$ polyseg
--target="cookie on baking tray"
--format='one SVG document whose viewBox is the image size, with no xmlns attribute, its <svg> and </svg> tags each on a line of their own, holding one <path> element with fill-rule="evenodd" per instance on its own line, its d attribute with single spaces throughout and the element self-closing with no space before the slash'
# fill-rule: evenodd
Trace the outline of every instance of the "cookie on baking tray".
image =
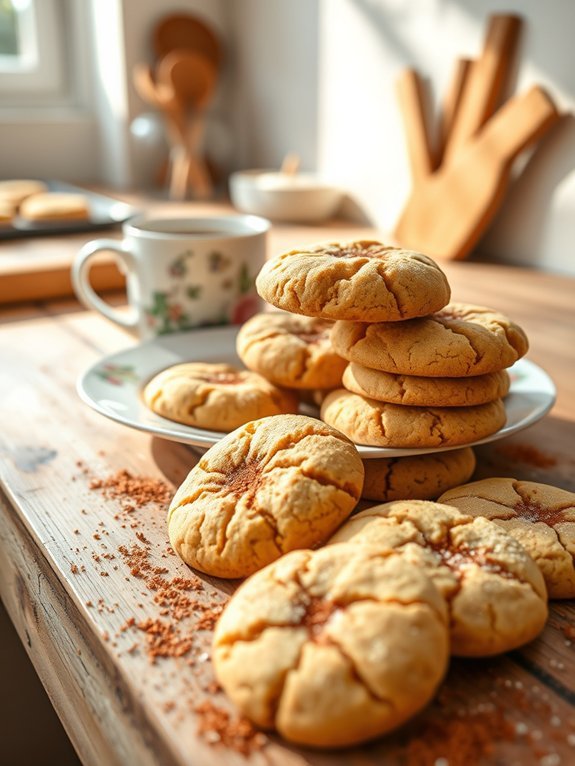
<svg viewBox="0 0 575 766">
<path fill-rule="evenodd" d="M 285 313 L 259 313 L 242 325 L 237 336 L 236 346 L 238 355 L 248 368 L 262 375 L 276 384 L 290 388 L 317 389 L 325 389 L 336 388 L 341 385 L 342 374 L 347 363 L 333 351 L 329 336 L 332 323 L 324 320 Z"/>
<path fill-rule="evenodd" d="M 292 393 L 279 389 L 260 375 L 222 363 L 189 362 L 176 365 L 162 371 L 152 378 L 144 388 L 143 396 L 145 402 L 156 414 L 187 425 L 219 431 L 229 431 L 249 421 L 268 416 L 298 411 L 298 401 Z"/>
<path fill-rule="evenodd" d="M 30 179 L 12 179 L 0 181 L 0 201 L 15 208 L 19 206 L 22 201 L 31 195 L 46 192 L 48 189 L 47 185 L 42 181 Z"/>
<path fill-rule="evenodd" d="M 186 563 L 209 574 L 229 578 L 244 577 L 256 571 L 290 550 L 315 546 L 325 541 L 349 515 L 359 500 L 364 474 L 363 465 L 356 448 L 345 436 L 317 419 L 299 415 L 281 415 L 250 422 L 229 434 L 206 452 L 181 485 L 171 503 L 168 515 L 168 529 L 172 547 Z"/>
<path fill-rule="evenodd" d="M 493 522 L 481 517 L 474 518 L 447 505 L 423 501 L 407 500 L 380 505 L 358 513 L 345 523 L 331 539 L 332 543 L 353 542 L 398 551 L 428 574 L 448 602 L 451 628 L 451 653 L 461 656 L 487 656 L 511 650 L 534 639 L 543 628 L 547 617 L 547 594 L 543 577 L 536 564 L 515 538 Z"/>
<path fill-rule="evenodd" d="M 483 516 L 495 522 L 517 539 L 538 565 L 544 577 L 550 599 L 575 598 L 575 494 L 553 486 L 534 482 L 518 481 L 511 478 L 490 478 L 451 489 L 439 499 L 472 516 Z"/>
<path fill-rule="evenodd" d="M 53 192 L 32 194 L 22 202 L 19 209 L 19 216 L 23 219 L 33 221 L 87 220 L 90 216 L 90 209 L 88 201 L 84 195 L 80 194 Z"/>
<path fill-rule="evenodd" d="M 413 251 L 388 246 L 376 241 L 353 241 L 345 243 L 332 242 L 291 251 L 269 260 L 262 268 L 256 280 L 256 288 L 261 297 L 274 306 L 293 313 L 333 320 L 340 319 L 371 322 L 404 320 L 408 318 L 425 316 L 441 309 L 450 300 L 450 289 L 445 275 L 436 263 L 429 257 Z"/>
<path fill-rule="evenodd" d="M 0 227 L 6 227 L 12 225 L 13 221 L 15 217 L 15 208 L 13 204 L 9 202 L 3 201 L 0 197 Z"/>
<path fill-rule="evenodd" d="M 528 351 L 528 340 L 523 330 L 508 318 L 493 309 L 453 302 L 431 316 L 402 322 L 385 322 L 370 324 L 363 322 L 336 322 L 331 333 L 332 346 L 339 355 L 362 366 L 396 374 L 430 377 L 467 377 L 496 372 L 512 365 Z"/>
<path fill-rule="evenodd" d="M 431 454 L 426 454 L 394 458 L 377 458 L 364 460 L 365 475 L 362 498 L 383 502 L 406 499 L 432 500 L 437 498 L 448 489 L 468 481 L 475 469 L 476 461 L 474 452 L 470 447 Z"/>
<path fill-rule="evenodd" d="M 368 368 L 355 363 L 349 363 L 343 374 L 343 386 L 349 391 L 375 400 L 398 404 L 423 407 L 456 407 L 480 405 L 502 398 L 509 392 L 510 378 L 505 370 L 469 378 L 433 378 L 420 376 L 398 375 Z"/>
<path fill-rule="evenodd" d="M 357 444 L 386 447 L 405 448 L 458 446 L 468 444 L 485 437 L 499 430 L 507 422 L 503 402 L 499 400 L 472 407 L 430 408 L 404 406 L 368 399 L 343 389 L 338 389 L 327 395 L 321 406 L 321 419 L 339 430 Z"/>
<path fill-rule="evenodd" d="M 363 546 L 341 545 L 314 551 L 305 550 L 292 552 L 249 578 L 233 595 L 216 626 L 213 645 L 214 670 L 221 686 L 241 712 L 263 728 L 275 728 L 284 738 L 304 745 L 334 747 L 361 742 L 396 728 L 428 703 L 445 673 L 449 653 L 446 604 L 429 578 L 399 555 L 383 553 Z"/>
</svg>

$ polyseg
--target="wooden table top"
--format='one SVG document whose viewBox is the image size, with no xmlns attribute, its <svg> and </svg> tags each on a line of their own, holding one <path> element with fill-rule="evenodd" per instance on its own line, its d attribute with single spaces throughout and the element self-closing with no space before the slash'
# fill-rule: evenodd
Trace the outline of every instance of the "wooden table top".
<svg viewBox="0 0 575 766">
<path fill-rule="evenodd" d="M 305 764 L 432 764 L 515 763 L 568 764 L 575 760 L 575 608 L 573 602 L 553 602 L 545 631 L 533 644 L 495 659 L 453 661 L 446 682 L 430 707 L 399 732 L 363 747 L 329 753 L 292 747 L 271 735 L 262 747 L 259 738 L 245 737 L 232 709 L 214 682 L 209 653 L 214 620 L 235 584 L 203 576 L 198 578 L 169 550 L 165 521 L 166 497 L 143 506 L 138 499 L 163 493 L 150 479 L 165 481 L 169 495 L 198 459 L 191 449 L 132 430 L 104 418 L 82 403 L 74 390 L 77 377 L 93 362 L 136 341 L 110 323 L 69 300 L 17 305 L 0 309 L 0 594 L 24 644 L 84 764 L 199 765 L 244 763 L 298 766 Z M 501 475 L 550 483 L 575 491 L 575 280 L 522 269 L 476 263 L 444 264 L 456 300 L 494 306 L 524 326 L 532 344 L 528 356 L 554 378 L 559 394 L 555 408 L 536 425 L 508 439 L 478 448 L 478 477 Z M 371 233 L 345 225 L 315 229 L 284 226 L 271 231 L 271 250 L 308 241 Z M 120 470 L 131 473 L 124 485 L 117 481 Z M 237 751 L 258 747 L 247 757 Z"/>
</svg>

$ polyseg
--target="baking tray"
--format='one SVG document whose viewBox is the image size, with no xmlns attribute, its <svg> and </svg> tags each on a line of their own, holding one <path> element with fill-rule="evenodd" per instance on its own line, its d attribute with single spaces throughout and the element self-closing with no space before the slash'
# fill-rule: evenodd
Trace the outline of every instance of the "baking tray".
<svg viewBox="0 0 575 766">
<path fill-rule="evenodd" d="M 140 211 L 126 203 L 108 196 L 96 193 L 82 187 L 56 180 L 48 180 L 42 179 L 47 186 L 49 191 L 81 194 L 85 196 L 90 206 L 90 218 L 82 220 L 28 221 L 17 217 L 12 225 L 0 228 L 0 240 L 81 232 L 87 232 L 117 227 Z"/>
</svg>

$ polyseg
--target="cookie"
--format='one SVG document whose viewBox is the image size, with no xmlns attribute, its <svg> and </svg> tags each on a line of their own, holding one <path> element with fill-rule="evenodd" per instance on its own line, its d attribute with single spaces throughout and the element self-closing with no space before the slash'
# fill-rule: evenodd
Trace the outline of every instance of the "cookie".
<svg viewBox="0 0 575 766">
<path fill-rule="evenodd" d="M 177 492 L 169 508 L 168 525 L 171 546 L 186 563 L 211 575 L 229 578 L 245 577 L 268 564 L 290 550 L 316 546 L 328 538 L 353 510 L 360 496 L 364 473 L 363 465 L 355 446 L 341 434 L 317 419 L 299 415 L 282 415 L 250 422 L 229 434 L 209 450 L 192 470 Z"/>
<path fill-rule="evenodd" d="M 194 362 L 175 365 L 154 376 L 144 388 L 143 397 L 147 406 L 157 414 L 174 421 L 192 426 L 220 431 L 229 431 L 249 421 L 268 416 L 286 413 L 298 413 L 298 401 L 293 394 L 279 389 L 260 375 L 227 364 Z"/>
<path fill-rule="evenodd" d="M 482 516 L 492 520 L 517 539 L 538 565 L 544 577 L 550 599 L 575 598 L 575 494 L 549 485 L 532 482 L 517 481 L 511 478 L 490 478 L 452 489 L 441 497 L 441 502 L 448 503 L 473 516 Z"/>
<path fill-rule="evenodd" d="M 90 209 L 87 199 L 84 195 L 67 193 L 48 192 L 33 195 L 25 199 L 20 205 L 19 214 L 21 218 L 32 221 L 86 220 L 90 215 Z"/>
<path fill-rule="evenodd" d="M 339 355 L 362 366 L 396 374 L 429 377 L 467 377 L 496 372 L 512 365 L 528 351 L 528 341 L 523 330 L 505 316 L 490 308 L 453 303 L 431 316 L 399 323 L 389 322 L 374 324 L 354 322 L 336 322 L 331 333 L 332 346 Z"/>
<path fill-rule="evenodd" d="M 347 363 L 332 350 L 329 336 L 332 323 L 319 319 L 284 313 L 262 313 L 256 315 L 243 324 L 238 334 L 236 343 L 237 353 L 245 365 L 278 385 L 298 389 L 332 389 L 340 386 L 343 372 Z"/>
<path fill-rule="evenodd" d="M 13 208 L 17 208 L 24 199 L 29 196 L 47 191 L 48 187 L 44 182 L 38 180 L 26 179 L 14 179 L 8 180 L 0 181 L 0 199 L 2 202 L 12 206 Z"/>
<path fill-rule="evenodd" d="M 327 395 L 321 406 L 321 419 L 341 431 L 357 444 L 386 447 L 403 448 L 460 446 L 474 442 L 499 430 L 506 422 L 505 408 L 501 400 L 471 407 L 434 408 L 412 407 L 387 403 L 365 398 L 344 389 L 339 389 Z"/>
<path fill-rule="evenodd" d="M 384 551 L 396 550 L 428 574 L 447 600 L 450 613 L 452 654 L 460 656 L 489 656 L 513 649 L 534 639 L 543 628 L 547 617 L 547 596 L 544 580 L 535 563 L 516 539 L 496 524 L 484 518 L 474 518 L 446 505 L 424 501 L 410 500 L 375 506 L 352 517 L 332 538 L 332 543 L 351 542 L 379 547 Z"/>
<path fill-rule="evenodd" d="M 288 252 L 268 261 L 261 270 L 256 280 L 256 291 L 270 304 L 290 312 L 319 318 L 372 322 L 389 321 L 393 322 L 427 315 L 437 311 L 449 302 L 450 290 L 446 277 L 437 264 L 429 257 L 413 251 L 388 246 L 376 241 L 353 241 L 346 243 L 326 243 Z"/>
<path fill-rule="evenodd" d="M 449 649 L 445 602 L 429 579 L 401 556 L 383 554 L 366 546 L 342 545 L 317 550 L 294 551 L 248 579 L 233 595 L 216 626 L 213 647 L 214 672 L 226 693 L 242 712 L 262 728 L 275 728 L 284 738 L 300 744 L 323 747 L 343 746 L 364 741 L 392 730 L 420 710 L 431 699 L 446 670 Z"/>
<path fill-rule="evenodd" d="M 432 500 L 437 498 L 448 489 L 468 481 L 475 469 L 476 461 L 473 450 L 468 447 L 432 454 L 393 458 L 377 458 L 364 460 L 365 475 L 362 498 L 383 502 L 406 499 Z"/>
<path fill-rule="evenodd" d="M 3 201 L 0 196 L 0 227 L 6 227 L 12 225 L 15 215 L 15 208 L 12 203 Z"/>
<path fill-rule="evenodd" d="M 479 405 L 503 398 L 509 391 L 510 381 L 508 373 L 504 370 L 471 378 L 435 378 L 394 374 L 368 368 L 355 363 L 350 363 L 345 370 L 343 376 L 343 385 L 347 390 L 372 399 L 397 404 L 424 407 L 455 407 Z"/>
</svg>

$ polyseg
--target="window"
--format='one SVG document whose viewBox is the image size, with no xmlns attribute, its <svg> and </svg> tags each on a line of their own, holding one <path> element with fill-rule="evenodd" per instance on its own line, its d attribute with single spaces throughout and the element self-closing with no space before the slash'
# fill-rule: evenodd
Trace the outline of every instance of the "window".
<svg viewBox="0 0 575 766">
<path fill-rule="evenodd" d="M 63 25 L 61 0 L 0 0 L 0 98 L 3 106 L 17 106 L 28 104 L 39 97 L 57 97 L 65 94 L 67 85 L 64 64 L 64 43 L 62 32 Z"/>
</svg>

